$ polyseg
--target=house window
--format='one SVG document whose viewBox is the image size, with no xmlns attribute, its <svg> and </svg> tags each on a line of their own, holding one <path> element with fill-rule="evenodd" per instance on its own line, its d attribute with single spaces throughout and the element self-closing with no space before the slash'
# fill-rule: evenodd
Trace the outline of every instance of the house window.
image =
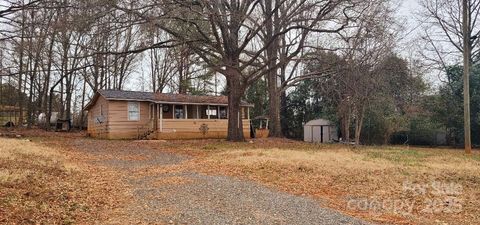
<svg viewBox="0 0 480 225">
<path fill-rule="evenodd" d="M 128 120 L 132 121 L 136 121 L 140 120 L 140 104 L 137 102 L 128 102 Z"/>
<path fill-rule="evenodd" d="M 186 118 L 184 116 L 184 110 L 183 106 L 175 106 L 175 112 L 174 110 L 175 116 L 175 118 L 178 119 L 182 119 Z"/>
<path fill-rule="evenodd" d="M 100 116 L 101 116 L 105 115 L 103 113 L 103 105 L 100 105 Z"/>
<path fill-rule="evenodd" d="M 208 115 L 211 116 L 217 116 L 217 110 L 215 109 L 207 109 L 206 112 L 207 117 Z"/>
<path fill-rule="evenodd" d="M 227 109 L 225 107 L 221 107 L 220 110 L 220 118 L 223 119 L 227 119 Z"/>
</svg>

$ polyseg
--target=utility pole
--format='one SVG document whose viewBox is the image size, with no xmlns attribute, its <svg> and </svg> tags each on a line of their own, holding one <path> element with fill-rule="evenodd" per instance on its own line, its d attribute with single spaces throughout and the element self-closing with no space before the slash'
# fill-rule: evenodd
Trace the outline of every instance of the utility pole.
<svg viewBox="0 0 480 225">
<path fill-rule="evenodd" d="M 466 154 L 471 154 L 471 135 L 470 112 L 470 95 L 469 91 L 470 63 L 471 52 L 470 39 L 470 21 L 469 4 L 469 0 L 463 0 L 463 46 L 464 44 L 463 53 L 463 62 L 464 72 L 463 76 L 464 82 L 464 133 L 464 145 Z"/>
</svg>

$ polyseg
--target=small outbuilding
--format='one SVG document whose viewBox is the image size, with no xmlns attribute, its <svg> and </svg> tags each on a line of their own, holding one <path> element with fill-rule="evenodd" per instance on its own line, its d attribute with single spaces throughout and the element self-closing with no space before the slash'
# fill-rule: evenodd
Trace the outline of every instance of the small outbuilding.
<svg viewBox="0 0 480 225">
<path fill-rule="evenodd" d="M 332 122 L 328 120 L 322 119 L 316 119 L 318 120 L 314 120 L 307 122 L 304 126 L 304 142 L 326 143 L 333 142 L 338 140 L 338 134 L 336 125 Z"/>
<path fill-rule="evenodd" d="M 268 116 L 256 116 L 251 122 L 251 124 L 253 135 L 250 136 L 253 138 L 267 138 L 269 135 L 269 121 Z"/>
</svg>

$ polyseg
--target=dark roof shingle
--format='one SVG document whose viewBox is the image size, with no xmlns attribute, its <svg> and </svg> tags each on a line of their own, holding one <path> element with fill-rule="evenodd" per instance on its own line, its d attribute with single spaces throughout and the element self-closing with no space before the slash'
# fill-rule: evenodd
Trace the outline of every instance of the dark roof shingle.
<svg viewBox="0 0 480 225">
<path fill-rule="evenodd" d="M 212 96 L 202 95 L 204 96 L 196 95 L 177 94 L 145 92 L 133 91 L 109 90 L 99 90 L 98 94 L 104 97 L 108 100 L 122 100 L 145 101 L 161 103 L 186 103 L 201 104 L 224 105 L 228 104 L 228 96 Z M 247 102 L 243 101 L 242 100 L 241 105 L 244 106 L 253 106 Z M 96 97 L 92 98 L 92 102 L 87 105 L 86 109 L 90 108 L 91 104 L 94 103 Z"/>
</svg>

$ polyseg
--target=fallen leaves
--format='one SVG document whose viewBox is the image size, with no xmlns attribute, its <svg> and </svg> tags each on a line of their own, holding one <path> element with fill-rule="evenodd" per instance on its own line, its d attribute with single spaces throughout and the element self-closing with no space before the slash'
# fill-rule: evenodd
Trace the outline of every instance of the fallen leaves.
<svg viewBox="0 0 480 225">
<path fill-rule="evenodd" d="M 92 170 L 72 161 L 61 149 L 49 147 L 36 143 L 28 142 L 18 139 L 0 139 L 0 210 L 0 224 L 22 224 L 26 223 L 39 224 L 90 224 L 105 220 L 105 212 L 123 203 L 116 198 L 115 186 L 111 181 L 97 182 L 105 177 L 97 168 Z"/>
<path fill-rule="evenodd" d="M 64 168 L 72 167 L 71 175 L 61 175 L 65 172 L 46 171 L 57 176 L 50 182 L 67 182 L 62 192 L 52 192 L 64 194 L 51 198 L 56 200 L 52 204 L 62 203 L 68 211 L 59 211 L 65 221 L 105 221 L 111 223 L 129 221 L 129 216 L 125 214 L 125 204 L 132 201 L 128 186 L 119 181 L 130 176 L 149 176 L 196 171 L 211 174 L 227 175 L 255 181 L 276 189 L 302 196 L 309 196 L 317 199 L 325 205 L 351 215 L 380 223 L 409 224 L 480 224 L 480 162 L 478 153 L 470 157 L 466 157 L 459 151 L 444 149 L 431 149 L 392 147 L 360 147 L 354 149 L 350 146 L 338 145 L 318 145 L 283 139 L 259 139 L 252 143 L 232 143 L 220 140 L 136 141 L 113 141 L 82 138 L 82 134 L 62 135 L 56 136 L 33 131 L 24 135 L 46 145 L 59 147 L 59 152 L 66 157 L 66 161 L 60 161 Z M 402 190 L 402 186 L 406 181 L 418 184 L 428 184 L 434 181 L 458 183 L 463 187 L 461 197 L 463 204 L 462 211 L 458 213 L 430 214 L 422 213 L 423 204 L 426 199 L 436 197 L 431 195 L 413 195 Z M 149 156 L 134 152 L 138 148 L 184 155 L 189 158 L 180 164 L 160 167 L 150 166 L 142 166 L 132 169 L 130 174 L 95 164 L 96 161 L 119 159 L 138 162 L 139 165 L 149 160 Z M 395 199 L 412 201 L 415 205 L 412 214 L 408 215 L 382 210 L 356 210 L 347 207 L 349 199 L 361 199 L 385 201 Z M 25 190 L 17 195 L 8 197 L 0 192 L 0 197 L 14 205 L 8 207 L 25 207 L 36 204 L 28 199 L 45 196 L 42 192 Z M 158 186 L 174 184 L 181 185 L 191 181 L 179 177 L 171 176 L 152 181 L 153 186 Z M 4 174 L 10 174 L 14 168 L 9 168 Z M 57 219 L 57 214 L 45 214 Z M 25 175 L 19 175 L 17 179 L 24 179 Z M 0 206 L 0 215 L 5 215 L 3 210 Z M 72 162 L 76 163 L 72 166 L 65 166 Z M 18 167 L 26 171 L 31 168 Z M 108 151 L 98 151 L 98 149 L 108 149 Z M 33 137 L 32 133 L 42 138 Z M 60 190 L 54 186 L 54 191 Z"/>
</svg>

